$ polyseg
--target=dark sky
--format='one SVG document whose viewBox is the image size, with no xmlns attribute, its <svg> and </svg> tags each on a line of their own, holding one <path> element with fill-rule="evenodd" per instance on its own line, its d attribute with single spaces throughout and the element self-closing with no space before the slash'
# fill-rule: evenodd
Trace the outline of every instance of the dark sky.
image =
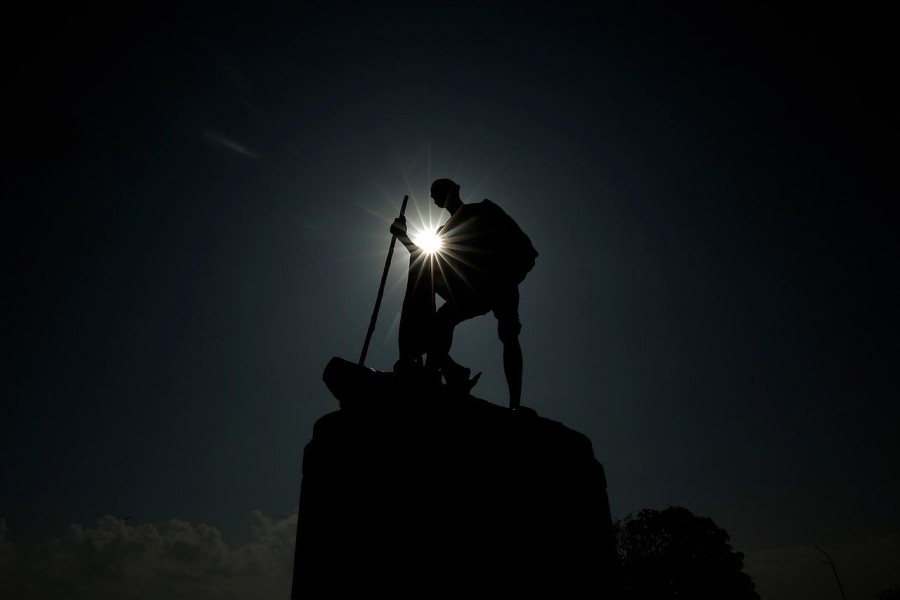
<svg viewBox="0 0 900 600">
<path fill-rule="evenodd" d="M 0 454 L 0 510 L 11 540 L 39 539 L 110 513 L 150 522 L 174 518 L 211 523 L 237 538 L 253 509 L 281 516 L 296 511 L 302 451 L 316 419 L 338 407 L 320 377 L 332 355 L 355 360 L 362 348 L 390 238 L 387 227 L 407 193 L 410 216 L 440 217 L 427 195 L 433 177 L 454 177 L 465 200 L 493 199 L 518 220 L 542 255 L 521 289 L 525 368 L 523 404 L 588 436 L 606 469 L 613 516 L 676 504 L 716 520 L 742 549 L 804 544 L 900 530 L 897 286 L 893 221 L 888 214 L 896 131 L 885 15 L 836 9 L 734 8 L 639 2 L 588 5 L 455 3 L 359 5 L 295 2 L 281 6 L 253 3 L 203 10 L 180 7 L 49 9 L 19 16 L 20 42 L 4 41 L 5 116 Z M 457 359 L 484 373 L 474 395 L 504 405 L 506 392 L 493 316 L 462 324 L 455 338 Z M 367 364 L 388 371 L 394 362 L 405 250 L 398 245 Z"/>
</svg>

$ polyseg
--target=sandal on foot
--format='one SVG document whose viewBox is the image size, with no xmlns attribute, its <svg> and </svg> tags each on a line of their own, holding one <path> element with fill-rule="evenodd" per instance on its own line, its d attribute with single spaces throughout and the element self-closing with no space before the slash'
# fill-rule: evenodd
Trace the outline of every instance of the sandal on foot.
<svg viewBox="0 0 900 600">
<path fill-rule="evenodd" d="M 473 377 L 469 377 L 471 370 L 468 368 L 461 368 L 448 377 L 448 373 L 444 373 L 444 378 L 447 384 L 447 387 L 467 394 L 477 383 L 481 375 L 480 372 Z"/>
</svg>

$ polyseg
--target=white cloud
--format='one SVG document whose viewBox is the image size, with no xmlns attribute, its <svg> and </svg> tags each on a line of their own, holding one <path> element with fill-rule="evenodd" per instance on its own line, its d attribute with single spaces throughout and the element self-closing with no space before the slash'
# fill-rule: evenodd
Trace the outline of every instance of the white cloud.
<svg viewBox="0 0 900 600">
<path fill-rule="evenodd" d="M 14 578 L 0 577 L 0 596 L 44 600 L 57 598 L 107 600 L 127 598 L 133 600 L 178 600 L 286 598 L 290 596 L 296 515 L 274 520 L 254 511 L 250 542 L 240 545 L 228 544 L 218 529 L 203 523 L 194 524 L 174 519 L 160 524 L 146 523 L 136 524 L 108 515 L 98 519 L 94 526 L 71 525 L 62 536 L 54 538 L 41 545 L 38 559 L 28 563 L 16 562 L 15 550 L 2 537 L 4 527 L 0 526 L 0 574 L 16 573 Z"/>
<path fill-rule="evenodd" d="M 122 600 L 253 600 L 290 597 L 297 517 L 270 518 L 253 511 L 249 542 L 231 545 L 216 527 L 174 519 L 163 523 L 134 523 L 108 515 L 89 526 L 72 525 L 61 535 L 41 544 L 38 552 L 20 552 L 6 538 L 6 521 L 0 518 L 0 597 L 21 600 Z M 840 597 L 831 567 L 821 562 L 824 556 L 811 545 L 758 550 L 745 550 L 744 571 L 753 577 L 762 600 L 817 600 Z M 900 584 L 900 532 L 853 541 L 820 545 L 834 561 L 847 598 L 874 600 L 878 591 Z M 38 559 L 25 559 L 35 553 Z"/>
<path fill-rule="evenodd" d="M 762 600 L 819 600 L 823 598 L 841 598 L 837 580 L 826 556 L 811 545 L 749 551 L 745 551 L 744 570 L 753 577 Z M 833 560 L 842 587 L 847 598 L 857 598 L 863 600 L 875 600 L 878 591 L 900 585 L 900 533 L 890 533 L 865 539 L 819 545 Z"/>
</svg>

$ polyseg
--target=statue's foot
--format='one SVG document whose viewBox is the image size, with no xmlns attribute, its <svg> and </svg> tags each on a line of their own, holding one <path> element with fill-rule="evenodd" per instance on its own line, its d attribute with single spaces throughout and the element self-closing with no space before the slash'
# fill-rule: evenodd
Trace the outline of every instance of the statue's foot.
<svg viewBox="0 0 900 600">
<path fill-rule="evenodd" d="M 458 392 L 468 394 L 477 383 L 481 375 L 480 372 L 473 377 L 470 377 L 471 369 L 463 367 L 458 368 L 443 374 L 448 388 Z"/>
<path fill-rule="evenodd" d="M 468 380 L 466 389 L 466 393 L 469 393 L 473 387 L 477 384 L 482 372 L 479 372 L 473 377 Z"/>
<path fill-rule="evenodd" d="M 433 369 L 427 368 L 420 359 L 408 360 L 401 359 L 394 364 L 393 381 L 395 387 L 421 390 L 422 387 L 434 387 L 440 385 L 440 374 Z"/>
<path fill-rule="evenodd" d="M 445 381 L 448 386 L 457 386 L 469 380 L 471 373 L 471 369 L 457 365 L 450 366 L 446 365 L 440 370 Z"/>
</svg>

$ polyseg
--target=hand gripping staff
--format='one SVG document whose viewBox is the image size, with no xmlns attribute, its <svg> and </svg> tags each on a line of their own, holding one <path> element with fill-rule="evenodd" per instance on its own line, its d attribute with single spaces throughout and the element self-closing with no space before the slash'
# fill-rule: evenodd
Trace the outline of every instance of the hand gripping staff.
<svg viewBox="0 0 900 600">
<path fill-rule="evenodd" d="M 367 333 L 358 364 L 364 366 L 367 353 L 371 338 L 374 331 L 388 273 L 397 236 L 392 234 L 388 253 L 386 259 L 374 309 L 372 314 Z M 403 199 L 400 211 L 400 218 L 404 219 L 408 198 L 406 194 Z"/>
</svg>

